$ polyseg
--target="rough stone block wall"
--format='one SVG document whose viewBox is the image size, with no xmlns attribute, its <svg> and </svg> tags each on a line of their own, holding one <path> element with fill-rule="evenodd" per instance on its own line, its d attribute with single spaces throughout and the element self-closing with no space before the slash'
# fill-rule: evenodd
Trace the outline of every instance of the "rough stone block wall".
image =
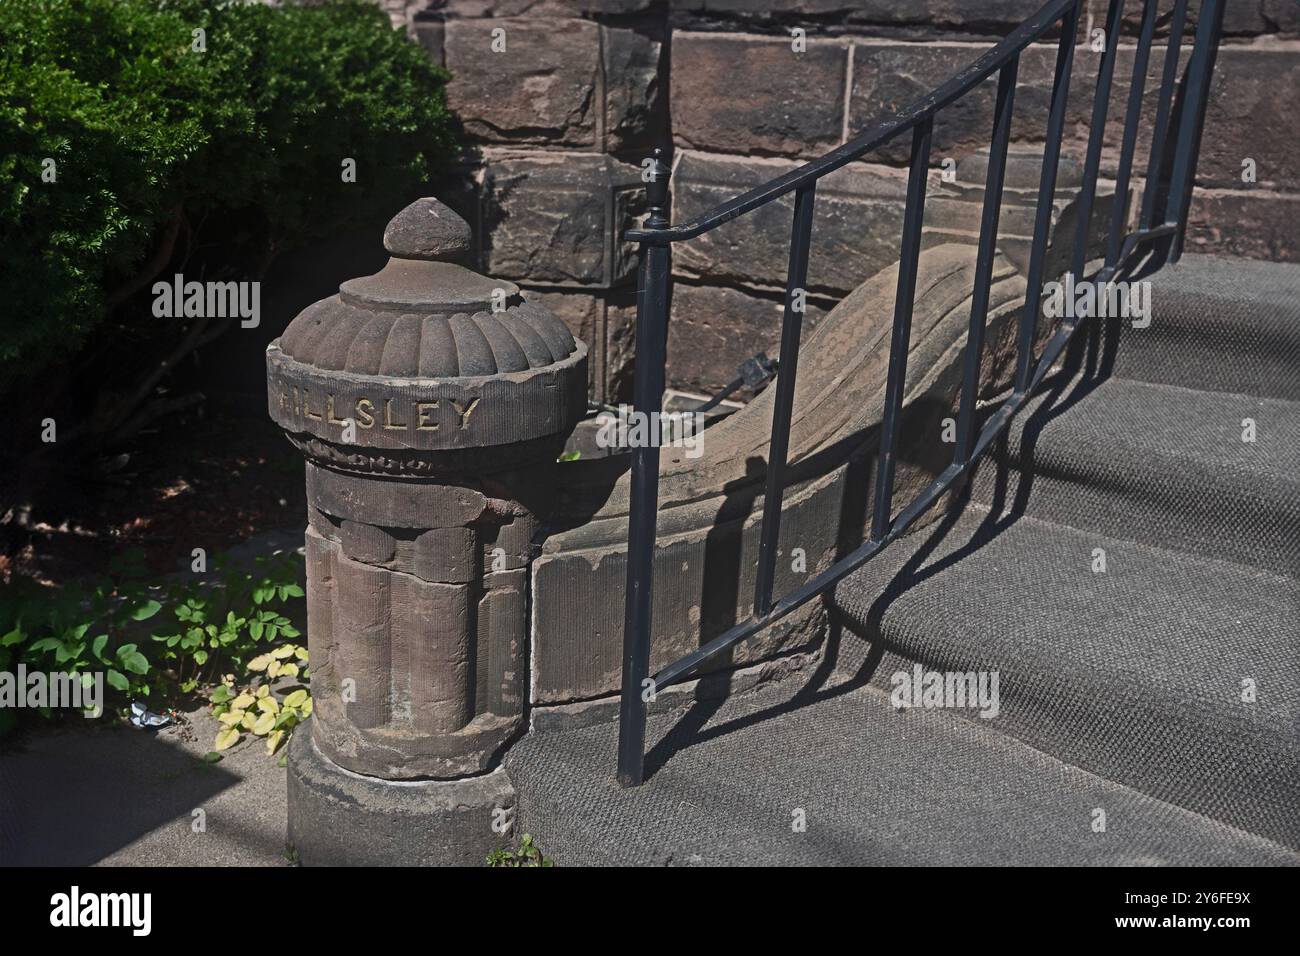
<svg viewBox="0 0 1300 956">
<path fill-rule="evenodd" d="M 635 301 L 635 257 L 618 233 L 642 212 L 637 164 L 654 145 L 670 149 L 673 163 L 673 219 L 680 222 L 840 144 L 928 91 L 981 53 L 1042 4 L 1039 0 L 457 0 L 380 0 L 453 74 L 449 94 L 470 146 L 459 207 L 477 229 L 481 268 L 539 292 L 590 346 L 593 397 L 613 402 L 628 396 Z M 1300 260 L 1300 172 L 1291 160 L 1300 115 L 1300 6 L 1292 0 L 1231 0 L 1208 116 L 1187 250 L 1291 261 Z M 788 201 L 746 216 L 675 250 L 669 342 L 669 383 L 691 391 L 712 392 L 734 377 L 737 365 L 758 350 L 776 350 L 792 211 Z M 907 142 L 900 141 L 826 179 L 819 189 L 809 279 L 811 321 L 866 278 L 895 261 L 902 216 Z M 958 195 L 938 174 L 944 159 L 958 161 L 989 142 L 995 82 L 991 79 L 947 111 L 936 125 L 927 227 L 939 226 L 945 199 Z M 1022 56 L 1012 142 L 1030 147 L 1043 141 L 1056 43 L 1034 45 Z M 1087 0 L 1075 63 L 1064 153 L 1081 158 L 1086 143 L 1099 54 L 1087 42 L 1104 21 L 1107 0 Z M 1117 64 L 1102 173 L 1114 167 L 1130 81 L 1141 3 L 1130 0 Z M 1165 48 L 1158 42 L 1149 71 L 1143 127 L 1149 129 Z M 1143 174 L 1147 141 L 1141 140 L 1134 169 Z M 493 36 L 505 39 L 505 51 L 493 52 Z M 1247 160 L 1253 161 L 1255 182 L 1245 181 Z"/>
<path fill-rule="evenodd" d="M 650 0 L 587 2 L 564 0 L 452 0 L 442 3 L 381 0 L 397 25 L 404 25 L 452 76 L 447 100 L 460 121 L 465 160 L 446 200 L 472 224 L 476 240 L 475 264 L 482 272 L 517 282 L 563 318 L 575 334 L 589 344 L 590 395 L 597 400 L 618 400 L 630 388 L 636 275 L 636 249 L 621 241 L 621 234 L 645 213 L 638 163 L 651 147 L 669 142 L 667 99 L 668 21 L 666 7 Z"/>
</svg>

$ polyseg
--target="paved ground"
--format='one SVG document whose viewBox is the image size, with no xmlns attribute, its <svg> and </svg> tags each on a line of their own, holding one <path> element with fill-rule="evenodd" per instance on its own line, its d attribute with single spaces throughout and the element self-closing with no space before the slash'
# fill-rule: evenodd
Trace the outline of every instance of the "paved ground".
<svg viewBox="0 0 1300 956">
<path fill-rule="evenodd" d="M 217 722 L 203 709 L 190 714 L 188 728 L 172 727 L 156 732 L 110 726 L 28 730 L 0 749 L 0 865 L 285 865 L 285 770 L 278 766 L 279 757 L 267 757 L 263 743 L 248 737 L 213 765 L 202 761 L 216 734 Z M 204 832 L 195 832 L 196 810 L 203 810 Z"/>
<path fill-rule="evenodd" d="M 204 705 L 186 715 L 188 724 L 151 732 L 101 721 L 68 721 L 55 727 L 35 720 L 13 737 L 0 740 L 0 865 L 285 865 L 285 770 L 265 752 L 264 743 L 248 735 L 216 764 L 205 763 L 219 725 Z M 301 529 L 280 529 L 259 533 L 229 552 L 236 564 L 252 562 L 254 556 L 301 547 Z M 305 606 L 297 600 L 284 609 L 305 635 Z M 195 832 L 195 810 L 203 810 L 204 832 Z"/>
</svg>

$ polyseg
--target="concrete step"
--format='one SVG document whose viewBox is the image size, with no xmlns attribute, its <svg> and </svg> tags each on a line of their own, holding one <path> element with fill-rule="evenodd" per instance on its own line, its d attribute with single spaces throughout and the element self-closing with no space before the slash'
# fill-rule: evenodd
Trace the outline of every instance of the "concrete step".
<svg viewBox="0 0 1300 956">
<path fill-rule="evenodd" d="M 1300 845 L 1300 582 L 1232 563 L 1195 557 L 1029 518 L 1000 516 L 973 506 L 963 515 L 903 540 L 840 584 L 831 606 L 845 627 L 839 665 L 888 688 L 893 674 L 918 664 L 936 671 L 998 671 L 1000 708 L 993 719 L 973 718 L 1076 766 L 1293 847 Z M 1094 570 L 1101 549 L 1106 570 Z M 1254 689 L 1254 701 L 1243 700 L 1244 689 Z"/>
<path fill-rule="evenodd" d="M 889 864 L 955 865 L 1300 864 L 1300 856 L 1285 848 L 1079 770 L 988 728 L 939 711 L 896 710 L 879 689 L 838 683 L 813 686 L 786 681 L 715 704 L 651 718 L 648 737 L 653 775 L 641 788 L 623 789 L 614 780 L 617 726 L 609 722 L 576 730 L 530 734 L 510 751 L 506 765 L 518 790 L 518 824 L 560 865 L 844 865 Z M 1105 832 L 1094 831 L 1097 809 L 1105 812 Z"/>
<path fill-rule="evenodd" d="M 1130 322 L 1116 323 L 1120 334 L 1113 369 L 1115 375 L 1159 384 L 1300 401 L 1300 265 L 1189 255 L 1174 265 L 1165 267 L 1151 277 L 1152 316 L 1148 328 L 1133 328 Z"/>
<path fill-rule="evenodd" d="M 1010 428 L 1005 457 L 986 459 L 972 485 L 975 499 L 989 505 L 1000 502 L 1035 517 L 1174 550 L 1232 561 L 1292 576 L 1300 576 L 1300 402 L 1204 391 L 1112 378 L 1098 383 L 1081 378 L 1062 382 L 1034 400 Z M 1253 423 L 1253 441 L 1244 441 L 1246 419 Z"/>
</svg>

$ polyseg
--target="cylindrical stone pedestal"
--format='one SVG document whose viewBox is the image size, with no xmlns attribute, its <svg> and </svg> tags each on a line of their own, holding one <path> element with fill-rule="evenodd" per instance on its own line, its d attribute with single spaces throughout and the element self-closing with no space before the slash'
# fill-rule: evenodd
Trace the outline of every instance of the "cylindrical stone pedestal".
<svg viewBox="0 0 1300 956">
<path fill-rule="evenodd" d="M 524 300 L 514 284 L 482 277 L 458 264 L 469 248 L 469 227 L 444 204 L 425 198 L 402 210 L 384 233 L 390 263 L 375 275 L 342 283 L 339 294 L 308 307 L 267 350 L 270 414 L 307 458 L 308 524 L 307 533 L 308 637 L 314 710 L 309 730 L 290 747 L 289 834 L 302 862 L 477 863 L 503 839 L 499 826 L 511 792 L 498 756 L 521 727 L 526 681 L 526 571 L 537 529 L 552 504 L 557 456 L 586 406 L 586 349 L 554 315 Z M 393 835 L 416 823 L 430 836 L 418 848 Z M 374 859 L 377 845 L 393 859 Z"/>
</svg>

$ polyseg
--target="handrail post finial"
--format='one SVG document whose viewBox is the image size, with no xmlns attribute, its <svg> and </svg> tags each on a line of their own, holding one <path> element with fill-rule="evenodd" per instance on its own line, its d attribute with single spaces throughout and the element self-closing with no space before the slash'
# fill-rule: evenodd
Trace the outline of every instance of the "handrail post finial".
<svg viewBox="0 0 1300 956">
<path fill-rule="evenodd" d="M 668 227 L 667 208 L 668 193 L 671 168 L 663 159 L 664 149 L 656 147 L 649 158 L 643 161 L 643 180 L 646 184 L 647 200 L 650 214 L 646 222 L 646 228 L 661 229 Z"/>
</svg>

